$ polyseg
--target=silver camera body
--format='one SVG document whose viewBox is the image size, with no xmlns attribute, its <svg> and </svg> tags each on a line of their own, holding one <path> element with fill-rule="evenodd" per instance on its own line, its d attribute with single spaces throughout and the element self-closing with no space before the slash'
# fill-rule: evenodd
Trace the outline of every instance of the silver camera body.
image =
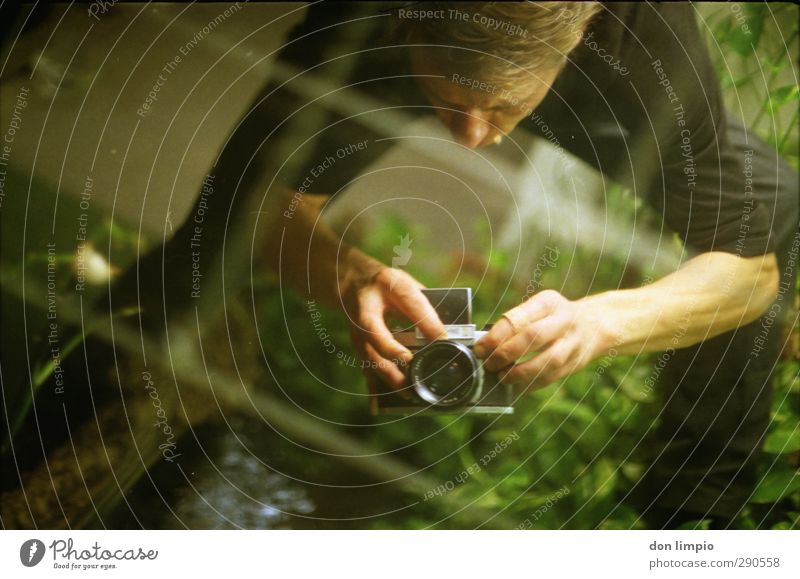
<svg viewBox="0 0 800 579">
<path fill-rule="evenodd" d="M 475 356 L 472 346 L 488 332 L 476 328 L 472 321 L 472 288 L 432 288 L 422 290 L 431 303 L 445 326 L 448 337 L 432 341 L 425 338 L 419 330 L 395 332 L 394 337 L 414 354 L 406 369 L 407 385 L 400 393 L 383 384 L 374 384 L 372 388 L 372 410 L 374 414 L 403 414 L 407 415 L 428 414 L 513 414 L 513 387 L 497 382 L 497 375 L 484 369 L 482 361 Z"/>
</svg>

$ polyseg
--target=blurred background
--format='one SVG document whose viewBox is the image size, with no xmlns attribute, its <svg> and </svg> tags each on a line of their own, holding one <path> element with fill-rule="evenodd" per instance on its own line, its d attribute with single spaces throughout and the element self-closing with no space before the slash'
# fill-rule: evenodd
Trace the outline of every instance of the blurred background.
<svg viewBox="0 0 800 579">
<path fill-rule="evenodd" d="M 189 214 L 212 164 L 254 97 L 268 81 L 286 77 L 273 56 L 305 13 L 304 4 L 124 4 L 114 4 L 92 19 L 85 5 L 25 5 L 6 20 L 0 63 L 0 128 L 6 141 L 0 159 L 3 412 L 8 426 L 3 433 L 0 513 L 5 528 L 407 528 L 516 527 L 528 522 L 535 528 L 636 528 L 643 524 L 623 499 L 642 472 L 640 445 L 657 412 L 654 394 L 645 387 L 656 357 L 602 359 L 557 386 L 522 399 L 510 417 L 372 418 L 367 411 L 366 392 L 342 315 L 320 306 L 321 322 L 311 322 L 308 303 L 283 290 L 270 273 L 256 271 L 242 299 L 202 310 L 203 318 L 173 327 L 168 343 L 146 343 L 133 311 L 115 310 L 110 321 L 97 322 L 92 310 L 108 296 L 108 285 L 149 249 L 169 238 Z M 476 321 L 481 324 L 541 288 L 555 288 L 569 297 L 640 283 L 669 270 L 682 256 L 678 239 L 662 239 L 659 219 L 637 200 L 545 140 L 525 133 L 485 153 L 481 162 L 435 140 L 448 138 L 432 116 L 405 130 L 430 136 L 432 146 L 397 142 L 325 210 L 325 218 L 349 240 L 389 264 L 403 238 L 412 252 L 403 268 L 434 287 L 442 277 L 476 289 Z M 696 4 L 696 17 L 721 80 L 728 109 L 798 169 L 798 7 L 792 4 Z M 794 528 L 800 525 L 800 370 L 796 294 L 779 369 L 771 429 L 758 490 L 736 524 L 740 528 Z M 253 321 L 258 319 L 258 338 L 238 329 Z M 423 166 L 400 180 L 392 169 Z M 477 472 L 461 475 L 491 456 Z"/>
</svg>

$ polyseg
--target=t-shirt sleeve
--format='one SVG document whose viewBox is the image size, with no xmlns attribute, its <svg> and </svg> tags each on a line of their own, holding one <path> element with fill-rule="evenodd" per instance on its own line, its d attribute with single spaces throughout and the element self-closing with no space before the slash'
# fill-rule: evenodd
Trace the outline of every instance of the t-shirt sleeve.
<svg viewBox="0 0 800 579">
<path fill-rule="evenodd" d="M 654 206 L 662 212 L 665 223 L 682 238 L 687 247 L 695 252 L 722 251 L 747 257 L 765 254 L 773 250 L 770 232 L 770 211 L 757 194 L 753 172 L 753 150 L 732 142 L 718 80 L 696 22 L 694 8 L 687 4 L 659 4 L 643 3 L 630 12 L 622 58 L 634 72 L 630 82 L 631 98 L 640 101 L 640 107 L 630 106 L 628 111 L 640 111 L 637 117 L 628 119 L 634 144 L 634 168 L 641 173 L 637 182 L 645 187 L 645 194 Z M 652 142 L 652 146 L 636 146 L 640 143 Z"/>
</svg>

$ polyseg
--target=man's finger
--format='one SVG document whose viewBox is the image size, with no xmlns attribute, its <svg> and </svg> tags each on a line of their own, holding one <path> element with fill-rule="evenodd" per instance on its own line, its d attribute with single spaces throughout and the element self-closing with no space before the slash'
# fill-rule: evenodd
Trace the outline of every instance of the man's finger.
<svg viewBox="0 0 800 579">
<path fill-rule="evenodd" d="M 510 322 L 506 318 L 502 318 L 494 323 L 490 331 L 474 345 L 473 350 L 476 356 L 484 359 L 492 353 L 502 343 L 512 336 L 515 331 Z"/>
<path fill-rule="evenodd" d="M 539 351 L 562 335 L 568 328 L 568 320 L 555 316 L 549 316 L 527 326 L 517 333 L 511 336 L 497 347 L 486 359 L 485 366 L 488 371 L 496 371 L 515 362 L 522 357 L 528 354 Z"/>
<path fill-rule="evenodd" d="M 525 390 L 543 388 L 558 379 L 569 374 L 572 366 L 572 347 L 563 340 L 557 341 L 543 352 L 527 362 L 516 365 L 500 377 L 500 381 L 507 384 L 512 384 L 516 387 Z"/>
<path fill-rule="evenodd" d="M 407 389 L 407 382 L 405 374 L 399 369 L 395 363 L 382 357 L 369 343 L 364 343 L 364 354 L 368 363 L 368 369 L 377 373 L 383 381 L 390 385 L 395 390 L 401 391 Z"/>
<path fill-rule="evenodd" d="M 528 302 L 526 302 L 514 308 L 502 316 L 493 326 L 487 335 L 477 342 L 474 348 L 475 353 L 478 357 L 485 358 L 489 356 L 499 347 L 513 336 L 522 331 L 531 322 L 536 321 L 542 317 L 539 312 L 543 312 L 542 308 L 534 307 L 528 307 Z"/>
<path fill-rule="evenodd" d="M 373 318 L 364 318 L 361 323 L 366 333 L 365 337 L 365 341 L 370 345 L 384 358 L 392 360 L 397 360 L 407 363 L 411 360 L 412 354 L 407 348 L 398 342 L 387 328 L 383 319 L 371 317 Z"/>
<path fill-rule="evenodd" d="M 446 331 L 433 306 L 422 292 L 420 288 L 408 283 L 399 282 L 394 289 L 391 296 L 391 304 L 415 326 L 419 329 L 425 337 L 431 340 L 446 337 Z"/>
<path fill-rule="evenodd" d="M 378 354 L 384 358 L 392 360 L 401 360 L 408 363 L 412 356 L 411 352 L 396 340 L 386 325 L 384 318 L 384 307 L 379 294 L 367 294 L 361 297 L 359 318 L 357 322 L 363 333 L 363 339 L 375 348 Z"/>
<path fill-rule="evenodd" d="M 523 330 L 528 324 L 538 321 L 553 312 L 559 300 L 564 299 L 556 292 L 548 290 L 540 293 L 505 313 L 493 326 L 489 333 L 476 343 L 474 351 L 479 358 L 486 358 L 513 335 Z"/>
</svg>

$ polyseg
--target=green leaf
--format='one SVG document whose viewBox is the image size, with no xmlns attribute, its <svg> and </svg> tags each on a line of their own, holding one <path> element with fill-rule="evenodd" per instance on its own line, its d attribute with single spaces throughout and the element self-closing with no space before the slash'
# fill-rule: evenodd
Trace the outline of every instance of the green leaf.
<svg viewBox="0 0 800 579">
<path fill-rule="evenodd" d="M 752 511 L 752 506 L 748 505 L 744 507 L 744 508 L 740 514 L 736 519 L 734 526 L 736 529 L 743 530 L 755 530 L 757 527 L 753 518 Z"/>
<path fill-rule="evenodd" d="M 710 527 L 711 519 L 703 519 L 701 520 L 687 521 L 679 526 L 677 530 L 708 530 Z"/>
<path fill-rule="evenodd" d="M 732 31 L 728 38 L 728 43 L 738 55 L 745 57 L 754 54 L 754 45 L 752 35 L 748 35 L 743 29 L 737 28 Z"/>
<path fill-rule="evenodd" d="M 489 267 L 493 268 L 497 268 L 503 270 L 508 266 L 510 260 L 508 254 L 505 252 L 496 248 L 488 255 L 488 263 Z"/>
<path fill-rule="evenodd" d="M 754 3 L 744 4 L 744 10 L 747 16 L 747 25 L 751 31 L 750 39 L 754 47 L 758 46 L 764 27 L 765 18 L 769 13 L 769 8 L 766 4 Z M 745 33 L 744 25 L 740 29 Z"/>
<path fill-rule="evenodd" d="M 776 502 L 800 489 L 800 472 L 791 470 L 777 470 L 777 469 L 768 473 L 763 477 L 754 494 L 751 502 L 759 504 Z"/>
<path fill-rule="evenodd" d="M 789 422 L 778 425 L 773 431 L 769 433 L 765 443 L 764 450 L 769 453 L 774 454 L 783 454 L 793 452 L 800 450 L 800 423 L 794 422 Z"/>
<path fill-rule="evenodd" d="M 587 406 L 581 404 L 574 400 L 550 400 L 544 407 L 544 412 L 552 412 L 578 421 L 584 429 L 597 421 L 597 415 Z"/>
<path fill-rule="evenodd" d="M 593 469 L 592 476 L 596 491 L 595 496 L 593 500 L 600 500 L 611 496 L 616 486 L 616 482 L 618 477 L 618 468 L 607 459 L 602 459 L 595 463 Z"/>
<path fill-rule="evenodd" d="M 770 93 L 770 101 L 773 109 L 778 109 L 791 102 L 797 103 L 797 102 L 800 97 L 800 90 L 796 84 L 794 85 L 787 85 L 777 88 Z"/>
</svg>

